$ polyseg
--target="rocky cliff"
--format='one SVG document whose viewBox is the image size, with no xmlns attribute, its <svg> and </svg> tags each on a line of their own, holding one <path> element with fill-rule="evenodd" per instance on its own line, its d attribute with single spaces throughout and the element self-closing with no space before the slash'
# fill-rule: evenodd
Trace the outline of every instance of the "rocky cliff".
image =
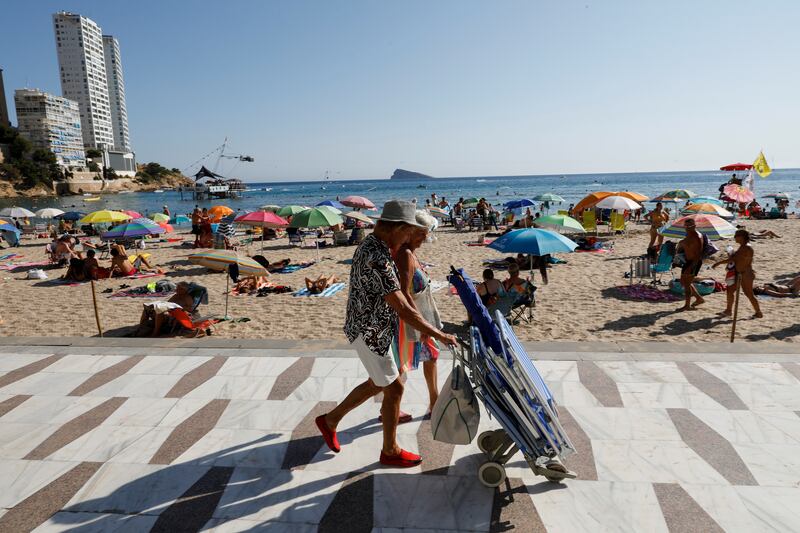
<svg viewBox="0 0 800 533">
<path fill-rule="evenodd" d="M 390 178 L 392 180 L 421 181 L 425 181 L 435 179 L 431 176 L 416 172 L 414 172 L 402 169 L 396 169 Z"/>
</svg>

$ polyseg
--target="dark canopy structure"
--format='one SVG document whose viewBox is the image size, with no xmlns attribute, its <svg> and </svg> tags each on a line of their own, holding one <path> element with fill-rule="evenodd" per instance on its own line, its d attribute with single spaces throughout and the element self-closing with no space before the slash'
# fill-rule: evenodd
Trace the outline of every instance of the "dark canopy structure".
<svg viewBox="0 0 800 533">
<path fill-rule="evenodd" d="M 211 178 L 223 180 L 227 179 L 223 176 L 215 173 L 209 170 L 204 166 L 202 166 L 198 173 L 196 173 L 194 177 L 195 181 L 198 181 L 203 178 Z"/>
</svg>

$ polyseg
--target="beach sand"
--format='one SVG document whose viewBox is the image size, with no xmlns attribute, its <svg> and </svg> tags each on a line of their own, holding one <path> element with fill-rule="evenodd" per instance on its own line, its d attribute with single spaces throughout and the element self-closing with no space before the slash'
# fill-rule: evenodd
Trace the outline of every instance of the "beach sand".
<svg viewBox="0 0 800 533">
<path fill-rule="evenodd" d="M 644 253 L 648 239 L 645 225 L 629 225 L 629 234 L 616 236 L 612 253 L 576 253 L 560 255 L 568 264 L 554 265 L 549 272 L 550 283 L 544 287 L 536 271 L 537 297 L 534 323 L 514 326 L 520 339 L 532 341 L 666 341 L 677 342 L 728 341 L 732 320 L 717 315 L 725 306 L 724 292 L 706 296 L 706 304 L 691 312 L 675 313 L 682 302 L 633 301 L 618 294 L 614 287 L 629 284 L 623 276 L 628 269 L 631 258 Z M 25 279 L 25 269 L 16 272 L 0 271 L 0 291 L 2 298 L 0 336 L 92 336 L 97 334 L 90 285 L 68 286 L 41 286 L 43 282 Z M 347 289 L 329 298 L 295 297 L 290 294 L 273 294 L 263 297 L 243 295 L 229 297 L 229 316 L 250 321 L 220 323 L 214 335 L 230 338 L 330 339 L 342 337 Z M 136 280 L 104 280 L 96 283 L 102 325 L 108 337 L 129 334 L 139 320 L 143 300 L 133 298 L 113 300 L 101 292 L 109 287 L 117 291 L 122 283 L 135 287 L 159 279 L 194 281 L 209 288 L 210 305 L 201 307 L 201 315 L 224 315 L 226 276 L 188 263 L 186 257 L 194 251 L 172 243 L 147 246 L 154 262 L 167 270 L 166 277 Z M 754 241 L 756 284 L 800 275 L 800 219 L 769 221 L 745 221 L 749 230 L 772 229 L 783 238 Z M 434 264 L 428 270 L 433 280 L 444 281 L 450 265 L 464 268 L 474 279 L 480 279 L 483 259 L 500 259 L 505 255 L 485 247 L 471 247 L 463 243 L 479 238 L 479 232 L 456 232 L 449 228 L 437 231 L 437 241 L 424 244 L 418 255 L 423 261 Z M 760 299 L 764 319 L 753 319 L 749 302 L 742 296 L 736 341 L 800 341 L 800 299 Z M 310 267 L 290 274 L 271 274 L 270 280 L 297 289 L 304 287 L 303 278 L 332 273 L 347 282 L 354 247 L 321 248 L 319 262 Z M 316 249 L 289 246 L 286 239 L 266 242 L 263 253 L 259 242 L 248 247 L 251 254 L 262 253 L 272 262 L 287 257 L 296 262 L 316 260 Z M 445 287 L 434 294 L 443 319 L 450 330 L 461 328 L 466 316 L 459 299 Z M 37 261 L 45 258 L 44 247 L 46 240 L 26 240 L 14 250 L 0 250 L 0 255 L 13 251 L 25 256 L 14 261 Z M 724 265 L 710 273 L 719 281 L 724 279 Z M 66 269 L 47 270 L 51 279 L 61 276 Z M 728 240 L 718 243 L 721 249 L 734 242 Z M 499 279 L 505 279 L 506 273 L 496 272 Z M 177 233 L 189 241 L 192 235 Z"/>
</svg>

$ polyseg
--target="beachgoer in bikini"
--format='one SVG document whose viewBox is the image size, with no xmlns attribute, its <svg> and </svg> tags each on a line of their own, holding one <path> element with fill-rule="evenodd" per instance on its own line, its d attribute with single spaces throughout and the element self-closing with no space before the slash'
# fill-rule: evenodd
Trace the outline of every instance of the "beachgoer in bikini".
<svg viewBox="0 0 800 533">
<path fill-rule="evenodd" d="M 760 286 L 754 287 L 754 293 L 775 297 L 800 297 L 800 276 L 797 276 L 786 284 L 781 284 L 770 282 Z"/>
<path fill-rule="evenodd" d="M 480 297 L 484 305 L 488 307 L 496 302 L 503 294 L 503 284 L 494 278 L 494 272 L 490 269 L 485 269 L 482 274 L 483 282 L 476 285 L 476 291 Z"/>
<path fill-rule="evenodd" d="M 688 219 L 685 224 L 686 237 L 680 241 L 677 247 L 678 251 L 682 251 L 685 258 L 684 264 L 681 268 L 680 282 L 684 289 L 685 295 L 685 305 L 678 311 L 688 311 L 701 304 L 705 301 L 700 295 L 694 285 L 695 278 L 699 274 L 702 264 L 703 240 L 700 235 L 696 230 L 695 221 L 692 219 Z M 691 298 L 695 296 L 695 301 L 692 305 Z"/>
<path fill-rule="evenodd" d="M 727 292 L 727 308 L 720 314 L 731 317 L 732 313 L 735 293 L 740 279 L 742 290 L 750 302 L 755 312 L 753 318 L 763 318 L 758 301 L 755 296 L 753 287 L 755 275 L 752 265 L 754 253 L 753 249 L 749 244 L 749 235 L 746 230 L 740 229 L 734 235 L 735 241 L 741 246 L 729 258 L 718 262 L 713 265 L 715 267 L 720 264 L 727 262 L 729 266 L 726 276 Z M 727 281 L 732 278 L 732 283 Z"/>
<path fill-rule="evenodd" d="M 668 214 L 663 209 L 663 203 L 658 202 L 655 209 L 645 215 L 645 218 L 650 220 L 650 241 L 647 248 L 653 247 L 655 243 L 659 248 L 663 241 L 663 235 L 659 234 L 658 231 L 669 219 Z"/>
<path fill-rule="evenodd" d="M 305 278 L 306 287 L 311 294 L 320 294 L 326 289 L 333 285 L 334 283 L 338 282 L 338 278 L 334 275 L 324 276 L 326 275 L 320 275 L 316 280 L 312 280 L 309 278 Z"/>
</svg>

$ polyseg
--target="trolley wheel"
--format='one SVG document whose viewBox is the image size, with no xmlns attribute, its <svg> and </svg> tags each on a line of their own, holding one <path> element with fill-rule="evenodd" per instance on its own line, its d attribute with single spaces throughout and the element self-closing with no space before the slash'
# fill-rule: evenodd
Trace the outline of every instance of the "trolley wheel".
<svg viewBox="0 0 800 533">
<path fill-rule="evenodd" d="M 502 484 L 506 477 L 505 468 L 500 463 L 489 461 L 481 465 L 478 470 L 478 478 L 483 485 L 489 488 L 495 488 Z"/>
<path fill-rule="evenodd" d="M 492 454 L 498 449 L 502 442 L 503 434 L 503 430 L 488 430 L 490 431 L 485 431 L 479 434 L 477 441 L 478 446 L 481 451 L 487 454 Z"/>
</svg>

